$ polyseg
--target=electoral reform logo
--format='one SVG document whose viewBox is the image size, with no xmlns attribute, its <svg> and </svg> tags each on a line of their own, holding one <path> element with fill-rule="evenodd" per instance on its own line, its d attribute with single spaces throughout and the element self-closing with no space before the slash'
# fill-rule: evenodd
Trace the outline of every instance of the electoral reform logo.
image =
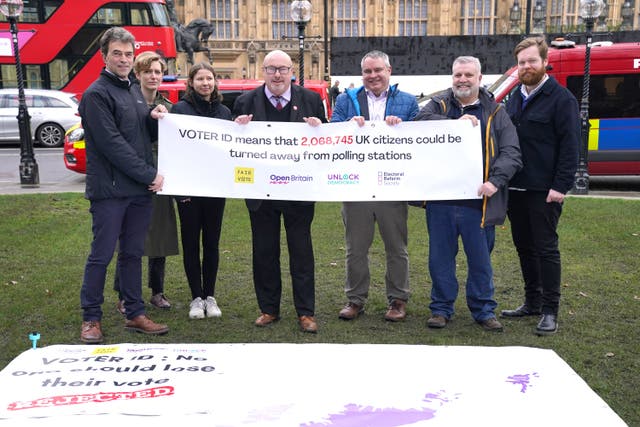
<svg viewBox="0 0 640 427">
<path fill-rule="evenodd" d="M 378 171 L 378 186 L 399 186 L 405 175 L 405 172 L 382 171 Z"/>
</svg>

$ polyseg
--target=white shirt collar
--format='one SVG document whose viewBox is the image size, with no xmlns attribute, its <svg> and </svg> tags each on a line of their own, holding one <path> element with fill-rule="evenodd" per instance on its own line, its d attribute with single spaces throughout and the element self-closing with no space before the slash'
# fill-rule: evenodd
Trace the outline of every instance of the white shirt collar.
<svg viewBox="0 0 640 427">
<path fill-rule="evenodd" d="M 289 87 L 280 97 L 284 102 L 285 104 L 289 102 L 291 99 L 291 87 Z M 265 94 L 268 99 L 272 99 L 272 97 L 277 97 L 277 95 L 275 95 L 270 91 L 266 85 L 265 86 Z"/>
</svg>

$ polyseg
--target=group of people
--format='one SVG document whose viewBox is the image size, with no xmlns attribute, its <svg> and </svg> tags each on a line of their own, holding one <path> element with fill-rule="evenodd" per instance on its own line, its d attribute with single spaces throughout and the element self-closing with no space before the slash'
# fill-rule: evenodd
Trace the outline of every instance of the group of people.
<svg viewBox="0 0 640 427">
<path fill-rule="evenodd" d="M 368 52 L 361 61 L 363 87 L 347 89 L 336 97 L 331 122 L 354 121 L 362 127 L 366 121 L 385 121 L 390 127 L 410 120 L 466 120 L 481 128 L 484 179 L 474 199 L 425 201 L 424 205 L 429 236 L 429 270 L 432 281 L 429 328 L 444 328 L 452 318 L 459 287 L 455 272 L 459 237 L 462 241 L 468 264 L 465 300 L 474 320 L 488 331 L 503 331 L 503 326 L 496 318 L 491 254 L 495 238 L 495 227 L 509 217 L 513 241 L 520 259 L 525 291 L 524 304 L 513 310 L 502 310 L 501 317 L 541 316 L 535 331 L 540 335 L 556 333 L 560 293 L 560 262 L 557 227 L 565 195 L 571 188 L 576 167 L 580 130 L 577 100 L 546 73 L 547 45 L 541 38 L 526 38 L 513 50 L 519 69 L 520 90 L 502 106 L 481 85 L 481 63 L 469 55 L 456 58 L 452 67 L 452 87 L 419 110 L 415 97 L 389 84 L 392 70 L 388 55 L 379 51 Z M 153 194 L 162 189 L 164 178 L 158 173 L 152 147 L 157 139 L 157 122 L 168 112 L 232 120 L 241 125 L 254 121 L 304 122 L 313 127 L 327 122 L 319 94 L 291 83 L 292 58 L 278 49 L 267 54 L 262 64 L 265 84 L 238 97 L 231 111 L 221 104 L 213 66 L 204 62 L 191 67 L 184 98 L 172 106 L 156 92 L 166 65 L 158 55 L 146 52 L 133 59 L 134 39 L 126 30 L 116 27 L 105 32 L 100 43 L 106 68 L 83 96 L 80 109 L 87 142 L 87 196 L 91 205 L 93 240 L 85 268 L 81 297 L 83 315 L 81 342 L 98 344 L 104 340 L 101 324 L 104 286 L 107 268 L 118 245 L 116 270 L 120 310 L 126 318 L 125 328 L 149 334 L 165 334 L 169 327 L 154 322 L 146 315 L 142 295 L 141 256 L 149 256 L 149 284 L 152 289 L 151 304 L 163 309 L 171 306 L 163 290 L 165 256 L 177 253 L 176 221 L 171 198 Z M 314 216 L 314 201 L 246 200 L 252 231 L 253 280 L 260 314 L 253 324 L 262 328 L 279 320 L 282 289 L 280 254 L 281 221 L 285 227 L 295 310 L 301 331 L 315 333 L 319 329 L 315 317 L 315 271 L 311 227 Z M 377 224 L 386 254 L 385 284 L 388 308 L 383 318 L 391 322 L 404 321 L 409 298 L 408 203 L 393 201 L 342 203 L 346 248 L 346 303 L 337 316 L 348 322 L 364 313 L 370 287 L 369 254 Z M 214 294 L 219 261 L 219 243 L 225 202 L 224 198 L 179 196 L 175 199 L 179 213 L 184 267 L 191 292 L 190 319 L 221 316 Z M 140 85 L 132 85 L 129 75 L 133 68 Z M 165 241 L 158 241 L 158 234 L 166 236 Z"/>
</svg>

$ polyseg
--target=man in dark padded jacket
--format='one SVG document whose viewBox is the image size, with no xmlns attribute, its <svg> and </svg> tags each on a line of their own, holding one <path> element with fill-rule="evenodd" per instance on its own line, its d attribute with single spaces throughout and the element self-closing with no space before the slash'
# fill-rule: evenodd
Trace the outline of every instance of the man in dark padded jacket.
<svg viewBox="0 0 640 427">
<path fill-rule="evenodd" d="M 500 332 L 504 329 L 493 313 L 495 309 L 493 274 L 490 255 L 494 245 L 495 225 L 503 223 L 506 217 L 509 179 L 522 167 L 521 155 L 516 130 L 502 105 L 497 104 L 489 93 L 481 86 L 481 64 L 477 58 L 469 56 L 460 56 L 452 64 L 452 87 L 443 97 L 434 97 L 417 116 L 415 120 L 443 120 L 447 119 L 468 120 L 475 126 L 481 126 L 483 162 L 483 182 L 477 190 L 478 199 L 427 201 L 426 214 L 429 236 L 429 267 L 432 283 L 430 307 L 432 314 L 427 323 L 429 328 L 444 328 L 454 313 L 454 304 L 458 291 L 458 283 L 456 277 L 456 257 L 458 250 L 458 236 L 461 236 L 467 258 L 468 268 L 466 287 L 467 305 L 475 321 L 488 331 Z"/>
<path fill-rule="evenodd" d="M 168 330 L 167 326 L 154 323 L 146 316 L 142 294 L 141 258 L 143 253 L 146 232 L 151 218 L 152 202 L 151 194 L 162 189 L 163 179 L 154 166 L 151 141 L 156 139 L 157 124 L 151 117 L 167 111 L 163 105 L 157 106 L 151 114 L 138 85 L 131 85 L 129 75 L 133 65 L 135 40 L 132 34 L 120 27 L 113 27 L 106 31 L 99 42 L 105 66 L 99 77 L 84 93 L 79 108 L 86 139 L 87 171 L 85 196 L 91 204 L 93 240 L 87 261 L 80 295 L 83 318 L 80 340 L 85 343 L 100 343 L 104 340 L 101 325 L 106 270 L 113 256 L 116 244 L 119 239 L 120 285 L 127 318 L 124 328 L 148 334 L 165 334 Z"/>
</svg>

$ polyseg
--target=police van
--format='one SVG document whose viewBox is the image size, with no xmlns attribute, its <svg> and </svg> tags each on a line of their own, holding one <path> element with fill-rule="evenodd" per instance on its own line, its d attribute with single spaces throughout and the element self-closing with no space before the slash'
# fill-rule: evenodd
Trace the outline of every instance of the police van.
<svg viewBox="0 0 640 427">
<path fill-rule="evenodd" d="M 588 170 L 590 175 L 640 175 L 640 43 L 623 43 L 597 42 L 592 44 L 590 54 L 589 135 Z M 582 96 L 582 89 L 585 64 L 585 47 L 563 39 L 551 42 L 548 54 L 548 74 L 552 76 L 563 86 L 567 87 L 580 103 Z M 505 102 L 517 91 L 518 79 L 517 65 L 509 70 L 489 88 L 499 102 Z"/>
</svg>

